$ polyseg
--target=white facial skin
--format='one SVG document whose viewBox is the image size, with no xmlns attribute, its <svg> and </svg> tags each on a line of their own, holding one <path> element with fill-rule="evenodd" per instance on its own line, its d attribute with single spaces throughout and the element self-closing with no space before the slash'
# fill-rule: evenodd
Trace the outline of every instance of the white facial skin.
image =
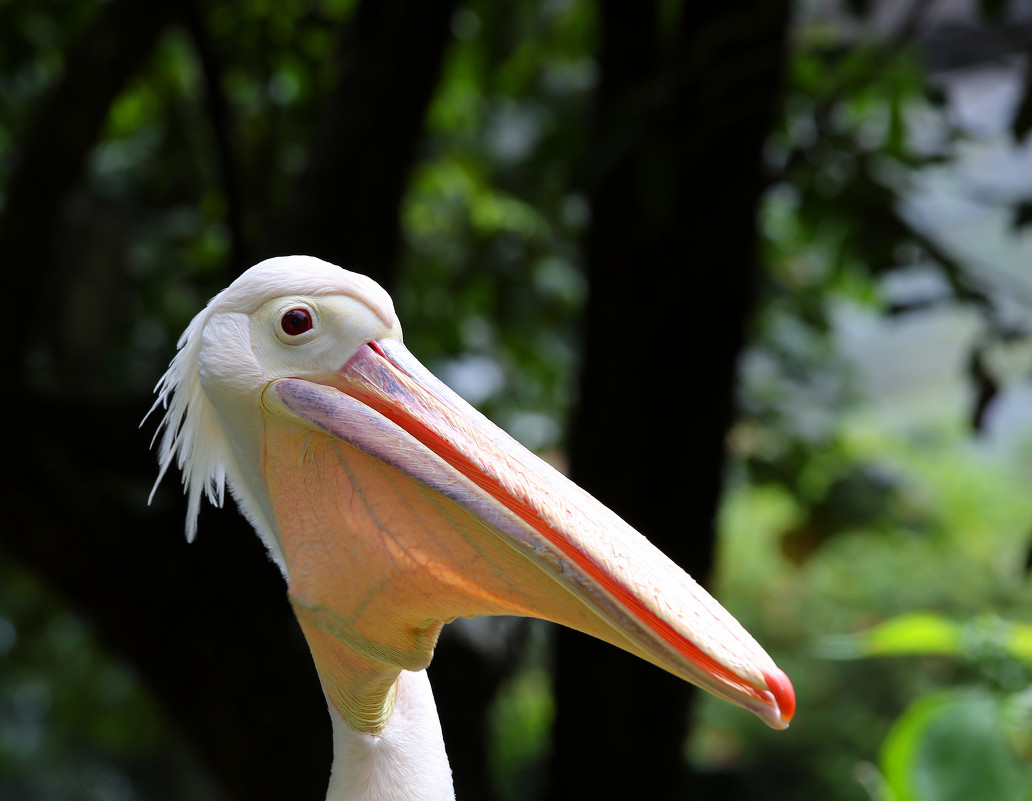
<svg viewBox="0 0 1032 801">
<path fill-rule="evenodd" d="M 395 320 L 391 327 L 364 302 L 345 295 L 331 295 L 320 297 L 289 296 L 268 301 L 251 315 L 250 339 L 254 357 L 261 367 L 265 384 L 280 378 L 303 377 L 318 381 L 331 379 L 364 343 L 386 338 L 401 339 L 401 329 Z M 306 312 L 311 322 L 311 329 L 293 335 L 284 330 L 283 321 L 285 315 L 295 310 Z"/>
</svg>

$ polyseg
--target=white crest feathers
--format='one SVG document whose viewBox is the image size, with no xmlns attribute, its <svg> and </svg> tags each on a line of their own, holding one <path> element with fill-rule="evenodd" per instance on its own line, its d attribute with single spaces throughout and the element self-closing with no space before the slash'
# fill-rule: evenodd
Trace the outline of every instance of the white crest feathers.
<svg viewBox="0 0 1032 801">
<path fill-rule="evenodd" d="M 157 397 L 147 416 L 160 406 L 166 410 L 154 438 L 162 434 L 158 454 L 160 469 L 150 498 L 174 461 L 180 470 L 188 502 L 186 534 L 188 540 L 194 540 L 202 494 L 216 507 L 223 504 L 228 470 L 233 481 L 233 455 L 229 440 L 215 409 L 203 391 L 199 370 L 204 330 L 217 314 L 251 314 L 267 301 L 285 295 L 313 296 L 342 294 L 361 299 L 389 325 L 396 319 L 392 301 L 387 293 L 372 279 L 310 256 L 287 256 L 268 259 L 252 267 L 216 296 L 196 315 L 178 340 L 176 354 L 155 388 Z"/>
</svg>

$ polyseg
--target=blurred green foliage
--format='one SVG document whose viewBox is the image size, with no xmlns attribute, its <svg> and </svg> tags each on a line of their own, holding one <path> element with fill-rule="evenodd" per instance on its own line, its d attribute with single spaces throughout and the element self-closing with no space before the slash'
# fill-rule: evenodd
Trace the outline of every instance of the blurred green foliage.
<svg viewBox="0 0 1032 801">
<path fill-rule="evenodd" d="M 924 696 L 907 709 L 891 730 L 883 747 L 880 763 L 885 785 L 882 793 L 899 801 L 950 801 L 978 796 L 1006 801 L 1027 801 L 1032 791 L 1032 770 L 1028 756 L 1017 751 L 1015 738 L 1028 736 L 1029 714 L 1027 692 L 1021 703 L 978 689 L 935 691 Z M 1016 722 L 1024 730 L 1011 733 L 1007 724 L 1020 715 L 1024 719 Z"/>
<path fill-rule="evenodd" d="M 941 87 L 921 68 L 921 53 L 907 38 L 857 45 L 843 40 L 841 27 L 821 23 L 797 32 L 782 125 L 771 137 L 767 152 L 774 178 L 762 216 L 768 272 L 752 341 L 743 363 L 740 400 L 744 413 L 728 439 L 735 460 L 723 515 L 717 594 L 788 672 L 797 688 L 799 713 L 786 736 L 752 729 L 719 702 L 707 699 L 687 752 L 714 789 L 712 797 L 782 799 L 1026 799 L 1032 785 L 1032 763 L 1028 749 L 1030 680 L 1024 648 L 1032 612 L 1032 591 L 1025 570 L 1032 507 L 1028 493 L 1032 442 L 1010 442 L 1008 449 L 978 440 L 975 403 L 964 421 L 932 404 L 889 419 L 868 394 L 842 348 L 839 321 L 843 308 L 868 316 L 924 313 L 948 307 L 979 310 L 986 342 L 1003 343 L 1011 336 L 979 279 L 977 265 L 963 263 L 905 216 L 903 201 L 923 170 L 950 163 L 964 137 L 947 110 Z M 917 268 L 937 274 L 939 290 L 913 306 L 896 306 L 885 279 Z M 914 659 L 838 661 L 847 645 L 853 655 L 913 654 Z M 987 390 L 976 370 L 971 370 L 971 398 Z M 828 637 L 862 630 L 867 637 Z M 966 627 L 949 621 L 975 616 Z"/>
<path fill-rule="evenodd" d="M 1029 664 L 1027 620 L 1032 619 L 1032 591 L 1023 569 L 1029 511 L 1027 484 L 1031 461 L 987 451 L 955 428 L 906 436 L 886 433 L 860 415 L 844 421 L 842 461 L 858 463 L 882 462 L 895 476 L 902 501 L 895 511 L 828 540 L 801 562 L 792 548 L 792 533 L 809 518 L 809 509 L 782 487 L 742 485 L 725 499 L 718 594 L 746 626 L 760 637 L 796 684 L 800 712 L 785 736 L 755 729 L 718 702 L 708 702 L 688 750 L 702 770 L 744 775 L 750 798 L 887 798 L 884 785 L 905 768 L 930 772 L 914 742 L 910 705 L 917 701 L 923 709 L 953 709 L 972 698 L 984 723 L 991 693 L 1001 722 L 1008 715 L 1028 715 Z M 942 735 L 975 746 L 975 731 L 965 731 L 966 711 L 919 718 Z M 1027 749 L 1013 758 L 1015 774 L 1030 777 Z M 897 729 L 910 732 L 907 749 L 893 750 Z M 1032 720 L 1015 718 L 1018 729 Z"/>
<path fill-rule="evenodd" d="M 1032 626 L 987 615 L 962 624 L 938 614 L 915 612 L 897 616 L 832 646 L 839 657 L 950 656 L 973 667 L 979 682 L 926 693 L 908 707 L 889 730 L 880 754 L 881 794 L 902 801 L 925 801 L 967 798 L 973 796 L 1020 801 L 1032 796 Z"/>
</svg>

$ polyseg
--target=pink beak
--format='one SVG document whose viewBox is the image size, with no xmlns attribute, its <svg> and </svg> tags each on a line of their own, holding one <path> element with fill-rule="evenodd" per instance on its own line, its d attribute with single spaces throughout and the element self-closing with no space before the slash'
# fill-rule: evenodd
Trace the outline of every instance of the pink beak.
<svg viewBox="0 0 1032 801">
<path fill-rule="evenodd" d="M 292 378 L 273 381 L 263 396 L 266 429 L 265 476 L 287 566 L 291 597 L 331 701 L 355 729 L 375 731 L 385 722 L 398 669 L 417 670 L 429 663 L 441 625 L 457 617 L 490 614 L 530 615 L 563 624 L 609 642 L 758 715 L 773 728 L 787 728 L 796 703 L 791 682 L 740 624 L 685 572 L 607 508 L 510 438 L 436 379 L 394 338 L 363 345 L 338 373 L 316 381 Z"/>
</svg>

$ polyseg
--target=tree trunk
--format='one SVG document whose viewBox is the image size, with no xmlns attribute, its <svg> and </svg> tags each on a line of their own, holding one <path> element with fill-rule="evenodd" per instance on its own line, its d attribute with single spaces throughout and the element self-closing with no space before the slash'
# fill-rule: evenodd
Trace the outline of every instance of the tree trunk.
<svg viewBox="0 0 1032 801">
<path fill-rule="evenodd" d="M 705 579 L 712 565 L 715 515 L 724 472 L 724 436 L 734 414 L 733 393 L 736 362 L 743 345 L 758 268 L 757 208 L 764 184 L 761 151 L 776 108 L 784 55 L 788 2 L 682 4 L 680 27 L 666 42 L 658 24 L 659 2 L 601 2 L 601 75 L 589 185 L 592 218 L 587 246 L 590 291 L 579 411 L 573 422 L 570 447 L 572 477 L 631 523 L 697 578 Z M 690 777 L 683 754 L 691 695 L 687 685 L 644 662 L 571 632 L 559 631 L 551 798 L 684 798 Z"/>
</svg>

